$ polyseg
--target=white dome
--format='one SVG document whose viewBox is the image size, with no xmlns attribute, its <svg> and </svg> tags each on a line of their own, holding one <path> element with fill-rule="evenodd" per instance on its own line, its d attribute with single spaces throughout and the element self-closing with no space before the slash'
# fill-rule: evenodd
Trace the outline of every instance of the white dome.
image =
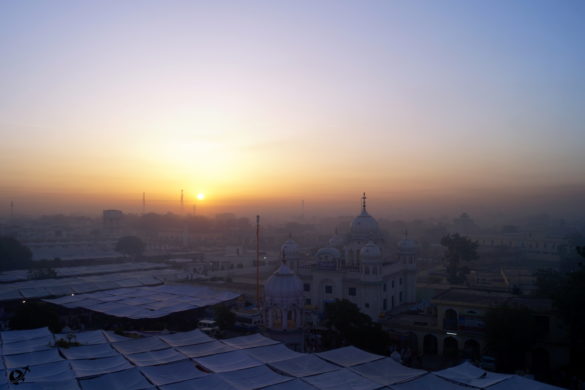
<svg viewBox="0 0 585 390">
<path fill-rule="evenodd" d="M 360 260 L 363 262 L 372 261 L 376 261 L 381 260 L 381 256 L 382 256 L 380 248 L 372 242 L 370 240 L 370 242 L 360 249 Z"/>
<path fill-rule="evenodd" d="M 297 243 L 293 240 L 292 239 L 288 239 L 281 247 L 281 255 L 286 259 L 294 259 L 298 258 L 299 254 L 299 247 Z"/>
<path fill-rule="evenodd" d="M 330 238 L 329 242 L 328 242 L 330 247 L 340 247 L 345 243 L 345 239 L 344 238 L 342 235 L 336 233 L 335 235 Z"/>
<path fill-rule="evenodd" d="M 342 256 L 339 250 L 335 248 L 322 248 L 317 251 L 317 252 L 315 256 L 319 259 L 326 259 L 328 258 L 333 259 L 338 259 Z"/>
<path fill-rule="evenodd" d="M 350 228 L 352 235 L 365 236 L 375 236 L 379 234 L 379 227 L 377 221 L 364 210 L 362 210 L 361 214 L 355 218 L 351 223 Z"/>
<path fill-rule="evenodd" d="M 303 283 L 298 276 L 283 263 L 276 272 L 273 273 L 264 284 L 264 290 L 265 302 L 268 304 L 278 304 L 287 305 L 297 303 L 299 299 L 302 303 L 303 295 Z"/>
</svg>

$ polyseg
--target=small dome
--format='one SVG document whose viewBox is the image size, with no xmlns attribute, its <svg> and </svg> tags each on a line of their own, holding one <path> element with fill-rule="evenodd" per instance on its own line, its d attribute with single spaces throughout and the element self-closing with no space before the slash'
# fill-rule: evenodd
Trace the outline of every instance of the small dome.
<svg viewBox="0 0 585 390">
<path fill-rule="evenodd" d="M 398 248 L 400 252 L 416 252 L 418 246 L 416 242 L 416 241 L 406 238 L 398 242 Z"/>
<path fill-rule="evenodd" d="M 360 249 L 360 257 L 361 261 L 374 261 L 381 260 L 381 256 L 382 256 L 380 248 L 371 241 L 370 242 Z"/>
<path fill-rule="evenodd" d="M 288 239 L 281 247 L 281 255 L 286 259 L 294 259 L 298 258 L 299 254 L 299 247 L 297 243 L 293 240 L 292 239 Z"/>
<path fill-rule="evenodd" d="M 322 248 L 317 251 L 317 252 L 315 256 L 319 259 L 338 259 L 342 256 L 339 250 L 335 248 Z"/>
<path fill-rule="evenodd" d="M 272 274 L 264 284 L 264 294 L 266 302 L 286 304 L 293 303 L 300 298 L 301 300 L 303 296 L 303 283 L 299 277 L 286 265 L 282 264 L 277 271 Z"/>
<path fill-rule="evenodd" d="M 342 247 L 345 242 L 345 240 L 343 236 L 339 234 L 336 233 L 335 235 L 330 238 L 329 242 L 328 242 L 330 247 Z"/>
</svg>

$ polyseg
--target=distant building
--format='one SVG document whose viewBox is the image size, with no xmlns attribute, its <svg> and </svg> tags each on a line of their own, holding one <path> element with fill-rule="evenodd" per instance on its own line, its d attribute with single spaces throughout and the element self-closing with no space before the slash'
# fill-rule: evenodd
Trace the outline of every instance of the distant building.
<svg viewBox="0 0 585 390">
<path fill-rule="evenodd" d="M 329 241 L 329 245 L 318 250 L 310 263 L 299 264 L 298 246 L 291 239 L 282 246 L 283 255 L 297 271 L 303 282 L 305 305 L 315 306 L 317 310 L 322 310 L 325 303 L 341 299 L 346 299 L 356 304 L 360 310 L 376 320 L 384 313 L 402 304 L 415 302 L 416 266 L 417 244 L 406 237 L 398 243 L 398 252 L 391 253 L 377 222 L 366 210 L 366 196 L 362 197 L 361 213 L 351 221 L 350 232 L 346 235 L 335 234 Z"/>
<path fill-rule="evenodd" d="M 121 230 L 123 217 L 123 212 L 120 210 L 114 210 L 103 210 L 102 216 L 103 226 L 106 235 L 114 236 L 119 234 Z"/>
</svg>

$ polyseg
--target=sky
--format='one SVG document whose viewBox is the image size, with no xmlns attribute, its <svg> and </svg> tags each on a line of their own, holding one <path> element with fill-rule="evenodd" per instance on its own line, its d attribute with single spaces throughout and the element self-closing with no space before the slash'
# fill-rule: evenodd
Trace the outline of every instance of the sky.
<svg viewBox="0 0 585 390">
<path fill-rule="evenodd" d="M 195 204 L 200 213 L 224 211 L 295 214 L 304 198 L 309 214 L 351 214 L 358 210 L 360 193 L 365 190 L 378 211 L 403 215 L 457 211 L 504 213 L 513 210 L 585 214 L 585 152 L 585 2 L 579 0 L 311 1 L 4 1 L 0 2 L 0 213 L 6 216 L 11 200 L 19 213 L 96 212 L 107 207 L 139 212 L 144 191 L 149 211 L 177 211 L 180 190 L 184 188 L 186 205 Z"/>
</svg>

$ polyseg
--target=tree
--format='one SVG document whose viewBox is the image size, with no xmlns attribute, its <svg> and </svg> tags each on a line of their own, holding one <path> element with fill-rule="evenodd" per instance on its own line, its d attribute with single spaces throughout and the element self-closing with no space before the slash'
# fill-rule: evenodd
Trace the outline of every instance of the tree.
<svg viewBox="0 0 585 390">
<path fill-rule="evenodd" d="M 525 357 L 526 353 L 530 351 L 537 337 L 536 330 L 537 328 L 533 314 L 529 309 L 505 306 L 501 306 L 489 310 L 486 314 L 485 319 L 485 327 L 487 346 L 489 353 L 495 354 L 497 370 L 503 372 L 513 372 L 519 369 L 524 369 Z"/>
<path fill-rule="evenodd" d="M 230 308 L 225 305 L 216 305 L 214 311 L 214 319 L 221 330 L 232 328 L 235 324 L 236 316 L 230 309 Z"/>
<path fill-rule="evenodd" d="M 448 281 L 453 284 L 460 284 L 464 282 L 465 276 L 469 271 L 468 267 L 461 266 L 461 262 L 463 261 L 467 262 L 479 258 L 477 253 L 478 243 L 456 233 L 444 236 L 441 240 L 441 245 L 445 247 L 446 249 L 444 257 L 446 264 L 446 269 L 448 277 Z"/>
<path fill-rule="evenodd" d="M 372 321 L 369 316 L 361 312 L 355 304 L 345 299 L 325 304 L 324 317 L 324 325 L 338 338 L 337 342 L 332 344 L 350 344 L 373 353 L 383 354 L 387 354 L 390 343 L 389 335 L 383 331 L 380 325 Z"/>
<path fill-rule="evenodd" d="M 136 257 L 141 256 L 145 249 L 145 244 L 139 237 L 133 236 L 124 236 L 119 239 L 116 245 L 115 250 L 120 253 L 130 256 Z"/>
<path fill-rule="evenodd" d="M 29 268 L 32 264 L 32 253 L 30 249 L 22 244 L 14 238 L 10 237 L 0 237 L 0 270 L 16 269 Z"/>
</svg>

